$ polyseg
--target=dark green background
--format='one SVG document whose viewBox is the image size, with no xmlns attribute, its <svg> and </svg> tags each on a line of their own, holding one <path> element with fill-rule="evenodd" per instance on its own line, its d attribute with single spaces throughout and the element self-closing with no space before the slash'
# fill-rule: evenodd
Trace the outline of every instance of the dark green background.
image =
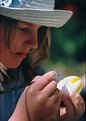
<svg viewBox="0 0 86 121">
<path fill-rule="evenodd" d="M 86 100 L 86 66 L 86 56 L 85 52 L 86 44 L 86 18 L 85 14 L 86 0 L 56 0 L 55 9 L 60 9 L 69 10 L 73 11 L 73 15 L 72 17 L 63 27 L 59 28 L 51 28 L 51 45 L 48 59 L 43 63 L 43 68 L 47 70 L 46 71 L 52 70 L 56 70 L 57 72 L 61 73 L 63 77 L 65 77 L 71 75 L 76 75 L 81 77 L 83 81 L 83 89 L 81 93 L 82 97 L 83 95 L 84 100 Z M 85 114 L 84 114 L 79 121 L 86 121 Z"/>
</svg>

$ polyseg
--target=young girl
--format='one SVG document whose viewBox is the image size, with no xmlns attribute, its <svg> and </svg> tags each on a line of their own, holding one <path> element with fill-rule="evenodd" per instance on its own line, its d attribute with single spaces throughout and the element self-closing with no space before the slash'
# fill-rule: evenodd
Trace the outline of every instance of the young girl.
<svg viewBox="0 0 86 121">
<path fill-rule="evenodd" d="M 57 85 L 54 79 L 57 75 L 55 71 L 51 71 L 44 74 L 44 72 L 42 69 L 40 77 L 36 70 L 37 68 L 38 67 L 34 68 L 32 67 L 37 64 L 40 61 L 44 59 L 47 55 L 48 47 L 48 43 L 47 34 L 48 30 L 46 27 L 42 28 L 43 36 L 39 37 L 37 37 L 38 33 L 41 34 L 40 30 L 41 28 L 40 24 L 38 24 L 38 22 L 31 23 L 29 19 L 25 21 L 26 20 L 21 17 L 23 11 L 21 10 L 20 14 L 21 20 L 19 20 L 19 15 L 17 19 L 17 17 L 13 16 L 13 14 L 9 14 L 8 7 L 5 12 L 6 7 L 4 1 L 0 4 L 5 6 L 5 7 L 1 7 L 0 24 L 0 89 L 2 93 L 0 93 L 0 121 L 8 121 L 6 120 L 13 121 L 74 121 L 78 120 L 80 116 L 84 113 L 85 109 L 85 104 L 83 99 L 79 94 L 70 96 L 66 95 L 60 95 L 60 93 L 58 89 L 57 90 Z M 29 84 L 32 80 L 32 85 L 26 87 L 18 88 L 20 85 L 24 85 L 25 83 Z M 59 108 L 62 100 L 65 106 L 64 108 Z M 46 20 L 45 25 L 49 26 L 49 23 L 47 23 L 47 17 Z M 26 14 L 28 17 L 29 18 L 28 14 Z M 30 2 L 29 0 L 27 1 Z M 5 17 L 8 16 L 10 17 Z M 35 19 L 36 15 L 34 18 Z"/>
</svg>

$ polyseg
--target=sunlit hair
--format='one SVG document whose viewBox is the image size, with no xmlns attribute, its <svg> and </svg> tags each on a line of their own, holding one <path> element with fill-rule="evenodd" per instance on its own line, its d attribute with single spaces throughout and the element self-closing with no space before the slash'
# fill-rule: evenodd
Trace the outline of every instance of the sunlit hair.
<svg viewBox="0 0 86 121">
<path fill-rule="evenodd" d="M 1 80 L 3 83 L 3 75 L 4 73 L 7 77 L 8 76 L 5 70 L 7 69 L 0 61 L 0 90 L 3 90 L 3 85 L 2 87 Z M 3 73 L 3 74 L 2 75 L 2 73 Z"/>
<path fill-rule="evenodd" d="M 0 71 L 1 71 L 5 74 L 6 74 L 5 70 L 7 69 L 0 61 Z"/>
</svg>

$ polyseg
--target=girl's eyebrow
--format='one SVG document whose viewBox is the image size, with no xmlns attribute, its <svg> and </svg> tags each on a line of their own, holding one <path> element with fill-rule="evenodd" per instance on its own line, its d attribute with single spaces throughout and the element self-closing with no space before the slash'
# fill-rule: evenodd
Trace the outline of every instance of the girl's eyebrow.
<svg viewBox="0 0 86 121">
<path fill-rule="evenodd" d="M 29 23 L 25 24 L 28 25 L 32 27 L 35 27 L 37 25 L 35 24 Z"/>
</svg>

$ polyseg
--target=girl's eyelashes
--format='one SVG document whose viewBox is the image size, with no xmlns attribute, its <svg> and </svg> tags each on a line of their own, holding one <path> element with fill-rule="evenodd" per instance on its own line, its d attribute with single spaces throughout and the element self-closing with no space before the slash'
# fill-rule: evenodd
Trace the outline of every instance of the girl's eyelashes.
<svg viewBox="0 0 86 121">
<path fill-rule="evenodd" d="M 23 32 L 37 32 L 39 28 L 37 27 L 31 27 L 27 26 L 29 27 L 18 27 L 19 30 Z"/>
<path fill-rule="evenodd" d="M 26 27 L 27 28 L 18 28 L 20 31 L 25 32 L 31 32 L 31 29 Z"/>
</svg>

